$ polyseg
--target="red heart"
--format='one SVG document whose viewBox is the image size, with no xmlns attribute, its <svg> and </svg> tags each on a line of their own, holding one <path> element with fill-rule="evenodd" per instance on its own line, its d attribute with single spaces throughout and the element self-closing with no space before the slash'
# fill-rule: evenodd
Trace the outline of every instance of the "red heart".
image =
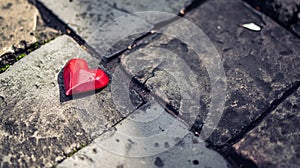
<svg viewBox="0 0 300 168">
<path fill-rule="evenodd" d="M 108 76 L 103 70 L 99 69 L 89 69 L 87 63 L 84 59 L 76 58 L 75 59 L 71 59 L 65 66 L 63 74 L 65 87 L 66 95 L 70 95 L 94 90 L 102 88 L 109 84 L 109 78 Z"/>
</svg>

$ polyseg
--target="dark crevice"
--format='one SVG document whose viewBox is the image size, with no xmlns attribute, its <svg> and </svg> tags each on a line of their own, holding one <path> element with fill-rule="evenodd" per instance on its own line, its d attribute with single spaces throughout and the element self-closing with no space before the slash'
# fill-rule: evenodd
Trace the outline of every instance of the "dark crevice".
<svg viewBox="0 0 300 168">
<path fill-rule="evenodd" d="M 8 69 L 10 65 L 12 65 L 33 51 L 39 48 L 44 44 L 49 42 L 50 41 L 54 39 L 51 39 L 47 41 L 42 43 L 43 42 L 35 42 L 35 43 L 28 45 L 27 43 L 26 46 L 24 48 L 20 48 L 16 49 L 15 50 L 12 54 L 12 52 L 6 53 L 2 55 L 1 54 L 0 69 L 0 74 L 4 72 Z"/>
<path fill-rule="evenodd" d="M 186 14 L 187 13 L 191 12 L 192 10 L 197 8 L 202 5 L 209 0 L 194 0 L 184 8 L 178 13 L 178 16 L 182 16 Z"/>
<path fill-rule="evenodd" d="M 258 168 L 258 167 L 252 160 L 245 158 L 240 154 L 237 153 L 233 148 L 229 148 L 225 153 L 222 153 L 222 155 L 228 162 L 231 166 L 231 167 L 238 168 Z"/>
<path fill-rule="evenodd" d="M 120 56 L 121 55 L 125 52 L 135 47 L 145 38 L 155 33 L 155 31 L 151 30 L 150 31 L 145 33 L 139 37 L 134 40 L 129 46 L 124 46 L 124 48 L 117 51 L 112 54 L 108 55 L 102 56 L 98 53 L 90 46 L 71 28 L 61 20 L 51 11 L 40 2 L 36 0 L 28 0 L 31 4 L 35 5 L 39 11 L 41 15 L 43 20 L 47 26 L 57 30 L 63 34 L 69 35 L 71 37 L 82 47 L 87 50 L 90 54 L 98 58 L 102 58 L 101 61 L 102 65 L 107 63 L 113 59 Z M 191 11 L 191 10 L 196 8 L 208 0 L 193 0 L 192 2 L 183 8 L 178 12 L 177 16 L 183 17 L 186 13 Z M 179 17 L 175 17 L 155 24 L 154 27 L 156 29 L 161 28 L 179 19 L 177 18 Z M 115 5 L 113 5 L 112 8 L 128 13 L 128 11 L 124 11 L 124 10 L 119 8 Z"/>
<path fill-rule="evenodd" d="M 145 33 L 141 36 L 135 39 L 128 47 L 121 50 L 110 55 L 104 56 L 102 58 L 102 63 L 104 63 L 104 64 L 121 55 L 125 52 L 130 50 L 135 47 L 145 38 L 151 35 L 157 33 L 154 31 L 162 28 L 176 21 L 181 17 L 185 17 L 184 16 L 186 13 L 191 11 L 191 10 L 196 8 L 203 4 L 203 3 L 207 1 L 208 0 L 193 0 L 192 2 L 183 8 L 178 12 L 177 16 L 170 19 L 165 20 L 154 24 L 153 29 L 148 32 Z"/>
<path fill-rule="evenodd" d="M 90 46 L 86 43 L 84 39 L 83 39 L 71 28 L 65 23 L 61 20 L 50 10 L 46 7 L 40 2 L 36 0 L 28 0 L 29 2 L 37 8 L 42 18 L 42 19 L 46 26 L 54 29 L 58 31 L 62 34 L 67 35 L 74 39 L 79 45 L 93 56 L 98 57 L 99 57 L 99 54 Z"/>
<path fill-rule="evenodd" d="M 35 6 L 38 10 L 46 27 L 52 28 L 56 30 L 61 34 L 65 34 L 71 37 L 83 48 L 88 51 L 91 55 L 96 56 L 98 56 L 98 53 L 83 40 L 80 36 L 76 34 L 76 32 L 69 27 L 54 14 L 48 9 L 40 2 L 36 0 L 28 0 L 29 3 Z M 49 39 L 49 40 L 42 42 L 39 41 L 33 44 L 29 45 L 25 43 L 23 48 L 17 49 L 17 47 L 13 53 L 7 53 L 1 56 L 0 69 L 0 73 L 1 73 L 7 70 L 10 65 L 12 65 L 26 55 L 27 55 L 31 52 L 39 48 L 53 39 Z"/>
<path fill-rule="evenodd" d="M 109 4 L 111 3 L 105 3 L 112 8 L 122 12 L 124 13 L 128 13 L 129 15 L 130 12 L 128 10 L 118 7 L 116 3 L 113 3 L 113 5 Z"/>
<path fill-rule="evenodd" d="M 243 128 L 239 134 L 228 141 L 227 141 L 225 145 L 219 146 L 214 146 L 212 142 L 206 141 L 208 145 L 208 147 L 214 150 L 215 150 L 225 157 L 230 163 L 236 167 L 236 165 L 240 165 L 237 167 L 255 167 L 255 163 L 249 163 L 252 161 L 245 159 L 243 159 L 243 157 L 235 152 L 232 148 L 233 145 L 243 139 L 246 134 L 255 128 L 272 112 L 281 104 L 288 98 L 297 91 L 300 87 L 300 81 L 297 81 L 293 83 L 291 87 L 286 90 L 282 95 L 281 97 L 275 100 L 271 103 L 269 108 L 264 112 L 255 120 L 248 125 L 247 127 Z"/>
<path fill-rule="evenodd" d="M 239 141 L 250 131 L 263 121 L 266 116 L 274 110 L 285 100 L 297 90 L 300 86 L 300 82 L 298 81 L 282 95 L 279 99 L 275 100 L 271 103 L 270 108 L 266 111 L 248 126 L 242 130 L 240 134 L 227 142 L 226 146 L 217 147 L 208 142 L 208 147 L 213 149 L 217 151 L 222 154 L 233 167 L 245 167 L 256 168 L 257 166 L 250 160 L 243 158 L 239 153 L 238 155 L 232 147 L 232 145 Z M 86 42 L 69 27 L 64 23 L 41 3 L 34 0 L 30 0 L 39 10 L 45 22 L 48 26 L 60 31 L 64 34 L 71 36 L 78 44 L 86 48 L 89 53 L 91 53 L 99 58 L 101 58 L 97 52 L 92 48 L 86 44 Z M 133 89 L 142 97 L 143 101 L 137 108 L 137 109 L 141 107 L 146 104 L 149 99 L 149 96 L 154 97 L 159 104 L 169 113 L 176 117 L 179 115 L 178 111 L 172 106 L 163 101 L 161 98 L 151 93 L 151 92 L 145 85 L 145 83 L 141 83 L 136 79 L 128 74 L 127 74 L 132 80 L 131 84 Z M 135 47 L 139 46 L 140 47 L 139 43 L 143 41 L 143 39 L 155 33 L 155 30 L 160 29 L 176 21 L 180 17 L 176 17 L 160 22 L 154 25 L 154 29 L 148 32 L 137 38 L 128 46 L 124 46 L 124 48 L 110 55 L 102 56 L 102 63 L 107 64 L 112 60 L 119 57 L 125 52 L 130 50 Z M 177 16 L 183 17 L 187 13 L 198 7 L 207 0 L 195 0 L 190 4 L 180 10 Z M 115 123 L 112 127 L 116 126 L 118 124 L 123 120 L 129 116 L 132 112 L 123 117 L 119 122 Z M 111 6 L 116 9 L 123 10 L 116 7 L 117 6 Z M 154 76 L 155 71 L 151 74 Z M 126 72 L 123 68 L 123 72 L 127 73 Z M 106 66 L 110 66 L 109 64 Z"/>
<path fill-rule="evenodd" d="M 82 38 L 77 35 L 74 31 L 61 20 L 51 11 L 47 8 L 40 2 L 36 0 L 28 0 L 29 2 L 37 8 L 46 26 L 54 29 L 64 34 L 71 36 L 79 45 L 83 45 L 85 42 Z"/>
<path fill-rule="evenodd" d="M 80 45 L 88 51 L 89 53 L 98 58 L 101 58 L 100 54 L 98 53 L 91 47 L 73 30 L 62 21 L 54 14 L 41 3 L 35 0 L 29 0 L 32 4 L 36 6 L 40 13 L 46 25 L 59 31 L 63 34 L 65 34 L 71 37 Z M 179 113 L 174 107 L 169 104 L 165 102 L 159 97 L 152 93 L 145 85 L 145 83 L 141 83 L 136 79 L 128 74 L 127 74 L 132 80 L 131 84 L 133 89 L 142 97 L 143 101 L 137 108 L 137 109 L 141 107 L 146 104 L 150 96 L 155 98 L 156 101 L 169 113 L 177 118 L 184 123 L 183 120 L 178 117 Z M 229 147 L 241 139 L 243 136 L 261 122 L 266 115 L 272 111 L 289 96 L 300 86 L 300 82 L 297 82 L 293 87 L 283 94 L 283 95 L 280 99 L 275 101 L 271 104 L 271 108 L 267 111 L 250 125 L 247 129 L 243 130 L 240 136 L 235 138 L 227 143 Z M 231 165 L 242 167 L 257 167 L 255 164 L 239 155 L 231 148 L 228 149 L 224 152 L 220 152 L 220 148 L 216 148 L 210 145 L 208 146 L 218 151 L 228 160 Z M 110 55 L 103 56 L 102 61 L 105 65 L 110 66 L 108 63 L 112 60 L 117 58 L 125 52 L 130 50 L 135 47 L 140 46 L 139 43 L 143 41 L 143 39 L 155 33 L 156 32 L 152 30 L 135 39 L 131 44 L 116 52 Z M 193 0 L 191 4 L 188 5 L 184 8 L 176 15 L 181 17 L 175 17 L 165 21 L 160 22 L 154 25 L 154 30 L 162 28 L 174 22 L 187 13 L 198 7 L 208 0 Z M 121 122 L 130 115 L 134 111 L 132 111 L 111 127 L 112 128 Z M 74 153 L 81 149 L 76 149 Z M 155 70 L 154 70 L 152 75 L 154 76 Z M 123 72 L 127 73 L 126 72 L 123 68 Z"/>
<path fill-rule="evenodd" d="M 271 103 L 269 108 L 264 112 L 255 120 L 252 122 L 246 127 L 241 130 L 240 134 L 233 138 L 228 141 L 227 144 L 231 146 L 241 140 L 244 136 L 245 135 L 260 124 L 264 119 L 268 115 L 273 111 L 282 103 L 289 97 L 297 91 L 300 87 L 300 81 L 297 81 L 293 83 L 291 87 L 284 92 L 280 98 L 275 100 Z"/>
<path fill-rule="evenodd" d="M 157 103 L 159 103 L 164 109 L 166 111 L 170 114 L 175 117 L 180 121 L 186 125 L 186 123 L 180 118 L 179 113 L 174 107 L 166 102 L 161 98 L 155 94 L 146 86 L 145 82 L 142 83 L 133 76 L 130 75 L 124 68 L 125 67 L 120 66 L 120 67 L 127 77 L 130 78 L 135 87 L 136 88 L 133 88 L 142 98 L 145 102 L 148 102 L 150 98 L 151 97 L 155 99 Z M 146 79 L 146 81 L 151 78 L 154 77 L 154 73 L 158 70 L 160 65 L 158 65 L 152 72 L 151 76 Z"/>
<path fill-rule="evenodd" d="M 101 55 L 98 53 L 90 46 L 71 28 L 65 23 L 61 20 L 50 10 L 43 4 L 36 0 L 27 0 L 37 8 L 46 26 L 58 30 L 62 34 L 68 35 L 72 38 L 83 48 L 92 55 L 98 58 L 101 58 Z M 126 51 L 130 50 L 134 47 L 138 46 L 139 43 L 146 37 L 150 35 L 156 33 L 152 30 L 135 39 L 132 44 L 123 49 L 122 49 L 111 55 L 102 57 L 104 63 L 107 63 L 114 58 L 118 57 Z M 143 99 L 143 102 L 137 108 L 137 109 L 146 104 L 147 100 L 148 99 L 144 99 L 150 92 L 147 88 L 139 83 L 133 78 L 133 88 L 143 88 L 141 89 L 136 89 Z M 164 108 L 167 111 L 177 117 L 178 112 L 171 106 L 163 102 L 158 96 L 152 95 Z M 197 2 L 200 0 L 195 0 L 186 7 L 181 10 L 186 11 L 190 11 L 197 7 L 194 5 L 198 5 L 202 4 Z M 69 157 L 77 152 L 84 147 L 83 146 L 79 148 L 75 148 L 73 152 L 66 154 L 65 153 L 65 157 Z M 126 116 L 122 116 L 124 117 L 110 128 L 112 128 L 118 124 L 123 120 L 129 116 L 132 112 Z M 158 23 L 156 27 L 162 28 L 166 24 L 162 24 Z M 179 12 L 178 16 L 184 16 L 185 13 Z M 176 20 L 170 19 L 172 21 L 164 22 L 169 24 Z M 57 162 L 60 163 L 67 158 L 62 159 Z M 34 50 L 38 48 L 30 48 Z M 143 94 L 140 92 L 144 92 Z M 103 134 L 106 132 L 102 133 Z"/>
<path fill-rule="evenodd" d="M 156 72 L 160 70 L 160 69 L 164 64 L 164 62 L 162 62 L 154 68 L 153 69 L 150 74 L 150 76 L 146 79 L 145 80 L 142 84 L 144 87 L 149 79 L 154 77 Z"/>
<path fill-rule="evenodd" d="M 299 30 L 295 30 L 295 27 L 299 25 L 300 23 L 300 19 L 298 16 L 300 13 L 300 5 L 294 5 L 295 9 L 292 13 L 292 14 L 287 11 L 288 10 L 284 8 L 283 4 L 278 4 L 273 0 L 264 0 L 266 1 L 258 0 L 242 0 L 252 6 L 254 10 L 260 13 L 262 13 L 271 18 L 276 22 L 294 35 L 300 38 L 300 32 Z"/>
</svg>

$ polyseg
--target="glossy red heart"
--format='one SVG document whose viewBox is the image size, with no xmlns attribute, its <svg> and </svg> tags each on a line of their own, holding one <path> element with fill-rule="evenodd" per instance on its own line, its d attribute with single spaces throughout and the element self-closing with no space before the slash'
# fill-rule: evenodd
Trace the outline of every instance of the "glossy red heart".
<svg viewBox="0 0 300 168">
<path fill-rule="evenodd" d="M 83 59 L 77 58 L 73 59 L 72 59 L 65 65 L 63 73 L 64 80 L 65 90 L 66 95 L 70 95 L 94 90 L 100 89 L 106 86 L 109 82 L 109 78 L 108 76 L 103 70 L 99 69 L 89 69 L 87 62 Z"/>
</svg>

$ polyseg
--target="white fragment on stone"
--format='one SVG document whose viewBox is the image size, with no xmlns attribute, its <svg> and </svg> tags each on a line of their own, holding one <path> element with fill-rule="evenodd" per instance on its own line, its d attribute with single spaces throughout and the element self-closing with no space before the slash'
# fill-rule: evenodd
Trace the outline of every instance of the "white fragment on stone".
<svg viewBox="0 0 300 168">
<path fill-rule="evenodd" d="M 261 31 L 261 27 L 254 23 L 249 23 L 245 24 L 241 24 L 240 26 L 247 29 L 254 31 Z"/>
</svg>

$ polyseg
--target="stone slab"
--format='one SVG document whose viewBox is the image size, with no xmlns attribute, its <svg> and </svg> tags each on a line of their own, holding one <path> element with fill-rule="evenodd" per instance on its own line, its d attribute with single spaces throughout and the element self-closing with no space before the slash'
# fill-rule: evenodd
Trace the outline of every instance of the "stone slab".
<svg viewBox="0 0 300 168">
<path fill-rule="evenodd" d="M 111 54 L 118 51 L 126 48 L 132 43 L 134 38 L 129 38 L 130 35 L 135 35 L 139 33 L 148 32 L 153 26 L 142 19 L 135 16 L 131 15 L 124 11 L 111 6 L 107 1 L 99 1 L 95 0 L 89 1 L 82 0 L 78 1 L 53 1 L 41 0 L 41 2 L 71 28 L 82 38 L 86 41 L 88 45 L 92 46 L 101 56 Z M 116 46 L 116 43 L 122 43 L 120 44 Z"/>
<path fill-rule="evenodd" d="M 41 2 L 63 21 L 66 23 L 80 36 L 101 55 L 109 55 L 127 48 L 133 41 L 135 39 L 145 33 L 150 31 L 153 27 L 152 24 L 170 17 L 162 14 L 156 17 L 150 14 L 142 15 L 144 14 L 134 14 L 134 12 L 153 11 L 157 11 L 174 13 L 174 15 L 178 13 L 180 9 L 184 7 L 187 2 L 184 0 L 176 0 L 171 3 L 167 0 L 161 1 L 152 1 L 148 0 L 136 1 L 124 0 L 110 1 L 100 1 L 96 0 L 88 1 L 83 0 L 77 1 L 56 1 L 40 0 Z"/>
<path fill-rule="evenodd" d="M 0 7 L 1 11 L 0 16 L 0 27 L 1 31 L 0 36 L 0 57 L 4 54 L 12 53 L 21 49 L 25 50 L 24 49 L 36 42 L 44 43 L 46 41 L 55 37 L 60 33 L 46 26 L 41 18 L 41 17 L 35 6 L 31 5 L 28 1 L 24 0 L 2 0 L 0 3 Z M 0 58 L 0 62 L 4 65 L 9 64 L 13 63 L 7 61 L 6 58 Z M 15 59 L 13 58 L 8 58 L 9 59 Z"/>
<path fill-rule="evenodd" d="M 0 44 L 0 55 L 4 54 L 4 53 L 9 51 L 13 51 L 13 46 L 17 48 L 25 48 L 24 43 L 33 43 L 36 41 L 35 37 L 29 34 L 35 30 L 36 21 L 38 13 L 34 6 L 30 5 L 27 1 L 23 0 L 22 1 L 12 0 L 14 1 L 8 0 L 2 0 L 0 3 L 0 11 L 1 9 L 0 18 L 0 27 L 1 31 L 0 36 L 1 37 Z"/>
<path fill-rule="evenodd" d="M 61 36 L 41 47 L 10 67 L 5 73 L 0 74 L 0 134 L 0 167 L 50 167 L 56 164 L 73 152 L 91 142 L 94 137 L 102 133 L 131 112 L 124 110 L 120 112 L 117 110 L 112 98 L 109 86 L 101 91 L 93 94 L 69 97 L 65 97 L 62 75 L 62 70 L 66 62 L 72 58 L 83 58 L 87 60 L 91 68 L 95 68 L 99 66 L 99 61 L 92 57 L 75 42 L 70 38 L 66 36 Z"/>
<path fill-rule="evenodd" d="M 299 21 L 300 19 L 300 1 L 298 0 L 267 0 L 263 1 L 257 0 L 243 0 L 250 4 L 259 11 L 269 16 L 287 28 L 290 28 L 291 25 L 296 23 L 298 19 Z"/>
<path fill-rule="evenodd" d="M 157 35 L 148 39 L 138 48 L 123 55 L 121 63 L 124 69 L 133 77 L 146 86 L 156 95 L 162 99 L 184 119 L 197 134 L 201 132 L 203 125 L 210 122 L 205 121 L 209 114 L 212 91 L 217 88 L 212 87 L 212 81 L 218 81 L 217 77 L 224 82 L 224 76 L 219 72 L 209 73 L 208 69 L 215 65 L 219 66 L 216 59 L 204 60 L 208 57 L 214 58 L 213 46 L 216 48 L 221 57 L 219 61 L 224 68 L 227 85 L 226 96 L 221 96 L 212 103 L 219 104 L 226 100 L 222 116 L 217 128 L 207 140 L 214 146 L 221 147 L 228 144 L 237 136 L 252 122 L 271 107 L 271 103 L 280 98 L 285 91 L 293 85 L 293 83 L 300 80 L 300 62 L 299 39 L 267 17 L 261 17 L 246 6 L 240 1 L 233 1 L 211 0 L 186 15 L 186 18 L 196 25 L 202 30 L 204 35 L 198 37 L 199 34 L 192 24 L 185 24 L 185 20 L 179 20 L 165 27 L 161 35 Z M 186 103 L 185 95 L 180 93 L 179 90 L 185 90 L 182 81 L 186 81 L 197 90 L 187 94 L 200 99 L 196 102 L 188 101 L 189 108 L 185 110 L 180 110 Z M 260 26 L 262 30 L 258 32 L 243 28 L 239 24 L 254 23 Z M 177 64 L 176 59 L 183 60 L 193 72 L 187 73 L 180 68 L 184 64 Z M 201 60 L 195 52 L 198 43 L 200 47 L 200 55 L 208 56 Z M 171 75 L 180 70 L 184 76 L 177 74 Z M 184 43 L 181 39 L 185 39 L 189 43 Z M 209 38 L 211 42 L 207 41 L 205 34 Z M 198 115 L 195 119 L 194 113 Z M 214 119 L 213 123 L 219 121 Z"/>
<path fill-rule="evenodd" d="M 300 163 L 300 155 L 299 157 L 300 149 L 300 129 L 299 127 L 300 117 L 299 113 L 300 109 L 300 88 L 299 90 L 287 99 L 271 113 L 254 129 L 246 135 L 244 137 L 241 141 L 234 145 L 234 148 L 245 157 L 250 159 L 256 163 L 258 167 L 299 167 Z"/>
<path fill-rule="evenodd" d="M 114 127 L 115 128 L 105 133 L 93 141 L 94 142 L 71 157 L 65 160 L 56 167 L 125 167 L 207 167 L 228 167 L 227 163 L 219 154 L 212 150 L 205 147 L 205 143 L 188 131 L 187 127 L 171 115 L 165 112 L 163 108 L 157 103 L 153 99 Z"/>
</svg>

